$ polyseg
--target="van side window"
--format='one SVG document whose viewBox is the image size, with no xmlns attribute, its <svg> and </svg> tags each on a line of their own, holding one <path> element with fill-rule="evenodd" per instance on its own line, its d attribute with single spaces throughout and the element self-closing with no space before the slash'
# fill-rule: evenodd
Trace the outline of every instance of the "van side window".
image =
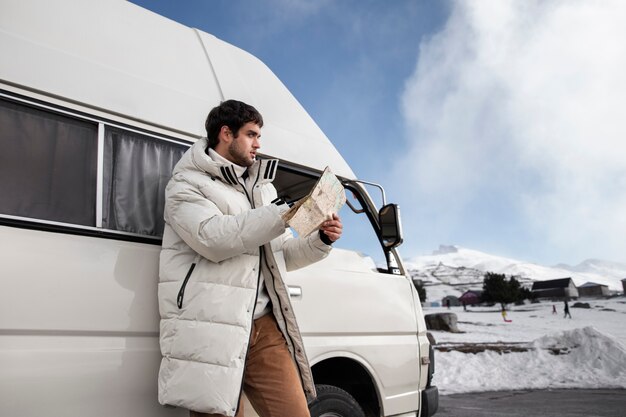
<svg viewBox="0 0 626 417">
<path fill-rule="evenodd" d="M 171 176 L 172 170 L 187 148 L 183 145 L 160 140 L 141 134 L 107 126 L 105 130 L 103 186 L 103 228 L 158 237 L 162 237 L 164 226 L 163 214 L 164 206 L 164 189 Z"/>
<path fill-rule="evenodd" d="M 9 215 L 83 225 L 94 225 L 95 221 L 97 154 L 97 124 L 38 109 L 0 98 L 0 213 Z"/>
</svg>

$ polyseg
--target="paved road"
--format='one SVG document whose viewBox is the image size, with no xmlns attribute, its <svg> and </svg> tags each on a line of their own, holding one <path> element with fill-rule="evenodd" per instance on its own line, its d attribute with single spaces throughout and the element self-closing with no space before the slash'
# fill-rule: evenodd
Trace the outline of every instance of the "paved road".
<svg viewBox="0 0 626 417">
<path fill-rule="evenodd" d="M 440 396 L 439 410 L 434 417 L 580 417 L 626 417 L 626 390 L 610 390 L 606 389 L 588 390 L 576 390 L 507 391 L 464 394 L 459 394 Z"/>
</svg>

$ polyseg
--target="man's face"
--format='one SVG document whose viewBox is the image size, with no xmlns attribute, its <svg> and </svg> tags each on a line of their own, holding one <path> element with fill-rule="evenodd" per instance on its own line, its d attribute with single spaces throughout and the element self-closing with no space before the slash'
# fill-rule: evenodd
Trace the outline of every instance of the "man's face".
<svg viewBox="0 0 626 417">
<path fill-rule="evenodd" d="M 248 167 L 254 163 L 257 151 L 260 147 L 261 128 L 253 122 L 248 122 L 241 127 L 233 139 L 228 148 L 229 159 L 237 165 Z"/>
</svg>

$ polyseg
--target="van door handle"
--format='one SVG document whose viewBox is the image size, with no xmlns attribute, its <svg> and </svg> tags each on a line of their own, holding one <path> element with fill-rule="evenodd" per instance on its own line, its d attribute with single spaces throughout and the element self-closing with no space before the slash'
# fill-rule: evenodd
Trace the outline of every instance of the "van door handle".
<svg viewBox="0 0 626 417">
<path fill-rule="evenodd" d="M 302 295 L 302 290 L 300 286 L 288 286 L 288 289 L 290 297 L 295 298 L 300 298 Z"/>
</svg>

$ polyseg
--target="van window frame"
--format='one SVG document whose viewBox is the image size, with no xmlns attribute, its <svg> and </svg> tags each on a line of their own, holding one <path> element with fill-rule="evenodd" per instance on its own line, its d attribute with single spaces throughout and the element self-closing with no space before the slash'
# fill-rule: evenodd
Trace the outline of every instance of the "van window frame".
<svg viewBox="0 0 626 417">
<path fill-rule="evenodd" d="M 43 231 L 130 241 L 160 245 L 162 241 L 161 237 L 103 228 L 102 226 L 103 200 L 104 192 L 103 188 L 104 168 L 103 164 L 104 154 L 105 128 L 111 127 L 138 134 L 151 137 L 157 140 L 168 142 L 184 146 L 188 148 L 192 146 L 193 141 L 155 133 L 142 128 L 100 117 L 75 109 L 47 102 L 31 97 L 0 89 L 0 98 L 4 100 L 39 110 L 97 124 L 97 139 L 96 183 L 94 187 L 96 193 L 95 212 L 95 224 L 92 226 L 48 220 L 39 218 L 19 216 L 0 213 L 0 226 L 5 226 Z"/>
<path fill-rule="evenodd" d="M 0 186 L 2 193 L 0 211 L 5 214 L 86 226 L 92 226 L 95 222 L 96 190 L 94 186 L 97 175 L 97 133 L 98 127 L 96 123 L 20 103 L 12 100 L 0 99 L 0 106 L 2 129 L 2 152 L 0 172 Z"/>
</svg>

